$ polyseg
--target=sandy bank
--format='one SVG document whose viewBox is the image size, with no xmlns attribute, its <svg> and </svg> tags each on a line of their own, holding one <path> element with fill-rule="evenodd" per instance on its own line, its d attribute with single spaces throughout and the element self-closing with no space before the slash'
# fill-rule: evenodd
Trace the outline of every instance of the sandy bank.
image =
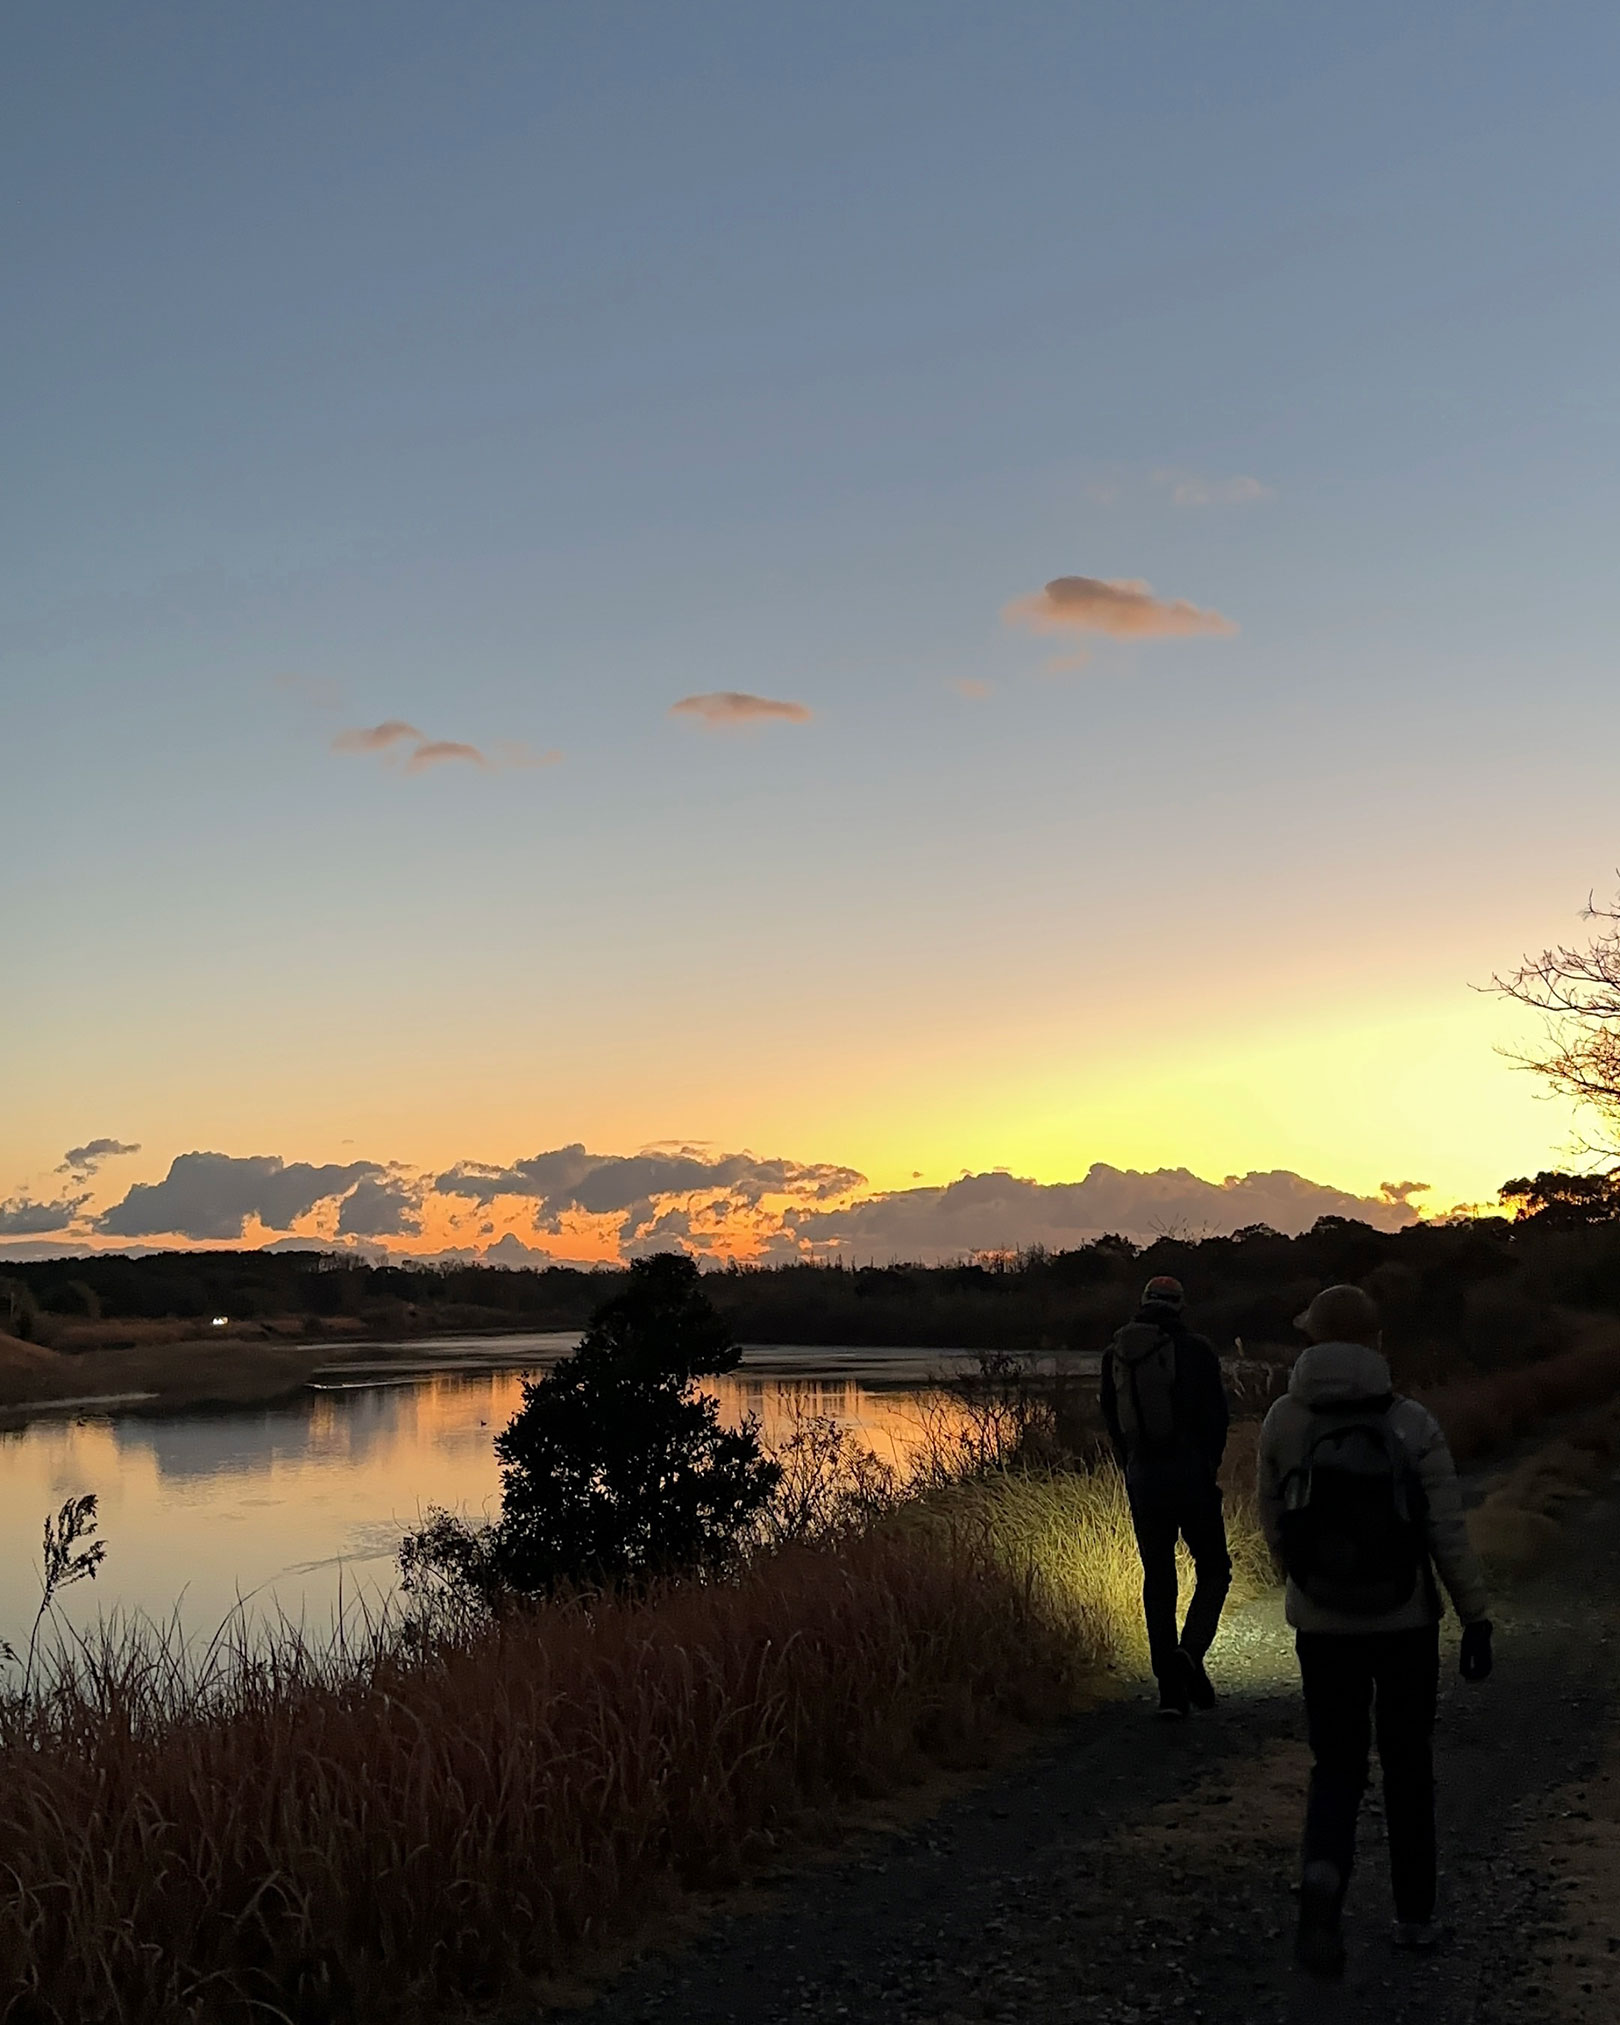
<svg viewBox="0 0 1620 2025">
<path fill-rule="evenodd" d="M 364 1342 L 233 1340 L 229 1337 L 155 1342 L 67 1353 L 0 1334 L 0 1423 L 14 1425 L 35 1409 L 70 1402 L 126 1402 L 156 1409 L 269 1403 L 299 1390 L 317 1369 L 367 1353 Z"/>
<path fill-rule="evenodd" d="M 66 1353 L 141 1349 L 167 1345 L 237 1343 L 273 1343 L 312 1344 L 363 1339 L 375 1333 L 360 1319 L 344 1316 L 315 1319 L 296 1315 L 262 1320 L 238 1320 L 219 1325 L 198 1319 L 116 1317 L 92 1320 L 49 1315 L 39 1318 L 33 1333 L 37 1345 Z"/>
</svg>

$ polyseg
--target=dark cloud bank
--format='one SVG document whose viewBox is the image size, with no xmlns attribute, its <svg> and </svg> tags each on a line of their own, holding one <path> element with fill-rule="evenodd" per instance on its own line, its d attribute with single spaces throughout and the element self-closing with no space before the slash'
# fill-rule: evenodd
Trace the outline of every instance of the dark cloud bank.
<svg viewBox="0 0 1620 2025">
<path fill-rule="evenodd" d="M 22 1238 L 67 1230 L 88 1198 L 83 1195 L 51 1201 L 35 1200 L 22 1195 L 0 1203 L 0 1238 Z"/>
<path fill-rule="evenodd" d="M 1095 1163 L 1081 1182 L 1042 1184 L 1001 1170 L 965 1176 L 949 1185 L 897 1191 L 797 1219 L 796 1234 L 819 1249 L 830 1246 L 864 1257 L 938 1260 L 974 1250 L 1012 1250 L 1038 1245 L 1065 1250 L 1112 1232 L 1140 1240 L 1166 1234 L 1196 1238 L 1263 1224 L 1293 1235 L 1325 1215 L 1345 1216 L 1392 1229 L 1415 1220 L 1404 1200 L 1361 1197 L 1321 1185 L 1286 1170 L 1226 1177 L 1220 1184 L 1204 1180 L 1184 1168 L 1142 1172 Z"/>
<path fill-rule="evenodd" d="M 0 1240 L 31 1239 L 67 1230 L 80 1215 L 90 1198 L 87 1191 L 46 1200 L 21 1194 L 0 1202 Z M 67 1150 L 55 1173 L 68 1177 L 70 1186 L 83 1187 L 108 1159 L 140 1153 L 139 1143 L 125 1143 L 111 1137 L 99 1137 Z M 38 1248 L 29 1244 L 19 1249 L 33 1250 Z"/>
<path fill-rule="evenodd" d="M 274 1230 L 285 1230 L 323 1201 L 351 1198 L 363 1183 L 381 1181 L 387 1170 L 369 1160 L 343 1165 L 286 1164 L 276 1156 L 235 1157 L 212 1152 L 193 1152 L 176 1157 L 162 1182 L 134 1185 L 124 1198 L 96 1220 L 95 1230 L 107 1237 L 141 1238 L 173 1234 L 196 1240 L 238 1240 L 252 1217 Z"/>
<path fill-rule="evenodd" d="M 436 1179 L 436 1192 L 487 1204 L 506 1196 L 534 1201 L 536 1227 L 554 1232 L 569 1211 L 593 1215 L 646 1212 L 662 1198 L 708 1192 L 723 1193 L 739 1206 L 754 1206 L 772 1194 L 820 1202 L 850 1193 L 865 1182 L 858 1170 L 834 1165 L 811 1165 L 780 1159 L 761 1160 L 747 1154 L 710 1156 L 689 1148 L 624 1156 L 593 1155 L 578 1143 L 502 1167 L 463 1162 Z"/>
<path fill-rule="evenodd" d="M 965 1175 L 950 1184 L 873 1194 L 855 1168 L 677 1146 L 606 1156 L 574 1143 L 502 1165 L 463 1160 L 435 1177 L 368 1160 L 323 1165 L 201 1151 L 178 1155 L 161 1181 L 137 1184 L 98 1217 L 86 1219 L 84 1194 L 42 1203 L 19 1197 L 0 1205 L 0 1238 L 35 1239 L 58 1230 L 83 1240 L 240 1242 L 251 1222 L 281 1234 L 321 1205 L 334 1205 L 337 1240 L 367 1250 L 418 1236 L 430 1198 L 476 1223 L 477 1238 L 447 1254 L 521 1264 L 567 1255 L 566 1220 L 593 1217 L 626 1256 L 668 1246 L 713 1251 L 728 1227 L 775 1259 L 804 1254 L 939 1261 L 975 1251 L 1078 1246 L 1110 1231 L 1141 1239 L 1167 1234 L 1198 1238 L 1261 1223 L 1296 1233 L 1329 1213 L 1392 1229 L 1413 1220 L 1418 1183 L 1393 1184 L 1371 1199 L 1324 1186 L 1285 1169 L 1208 1181 L 1183 1168 L 1143 1172 L 1096 1163 L 1079 1182 L 1042 1183 L 1001 1171 Z M 529 1230 L 501 1233 L 487 1215 L 499 1202 L 504 1224 L 519 1218 Z M 94 1143 L 109 1158 L 116 1142 Z"/>
</svg>

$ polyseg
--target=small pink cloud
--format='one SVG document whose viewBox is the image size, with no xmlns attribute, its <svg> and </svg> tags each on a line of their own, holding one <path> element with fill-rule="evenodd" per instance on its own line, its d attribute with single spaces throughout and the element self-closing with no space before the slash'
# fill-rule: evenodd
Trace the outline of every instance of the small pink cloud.
<svg viewBox="0 0 1620 2025">
<path fill-rule="evenodd" d="M 1105 580 L 1075 575 L 1050 580 L 1041 591 L 1012 601 L 1003 609 L 1003 620 L 1043 634 L 1100 633 L 1118 638 L 1178 637 L 1197 635 L 1232 635 L 1238 630 L 1235 623 L 1220 613 L 1198 607 L 1183 599 L 1167 600 L 1155 596 L 1145 580 Z"/>
<path fill-rule="evenodd" d="M 357 727 L 342 731 L 332 740 L 332 749 L 340 753 L 359 754 L 387 751 L 401 741 L 422 741 L 425 735 L 417 728 L 403 720 L 389 720 L 372 727 Z"/>
<path fill-rule="evenodd" d="M 954 679 L 951 686 L 955 693 L 968 700 L 984 700 L 992 694 L 992 685 L 987 682 L 973 678 L 963 678 Z"/>
<path fill-rule="evenodd" d="M 424 740 L 415 747 L 406 762 L 406 771 L 412 773 L 420 772 L 438 764 L 461 762 L 487 769 L 491 762 L 480 749 L 468 743 L 448 740 Z"/>
<path fill-rule="evenodd" d="M 794 701 L 771 699 L 744 692 L 724 691 L 699 694 L 681 699 L 671 706 L 670 713 L 694 716 L 710 728 L 726 728 L 773 720 L 808 722 L 813 714 L 807 706 Z"/>
<path fill-rule="evenodd" d="M 358 727 L 343 731 L 332 742 L 333 750 L 347 754 L 381 754 L 387 766 L 396 767 L 403 756 L 403 771 L 418 774 L 441 764 L 463 763 L 485 771 L 498 772 L 551 766 L 560 762 L 563 754 L 555 749 L 539 751 L 520 741 L 498 741 L 488 752 L 468 742 L 431 738 L 405 720 L 389 720 L 372 727 Z"/>
</svg>

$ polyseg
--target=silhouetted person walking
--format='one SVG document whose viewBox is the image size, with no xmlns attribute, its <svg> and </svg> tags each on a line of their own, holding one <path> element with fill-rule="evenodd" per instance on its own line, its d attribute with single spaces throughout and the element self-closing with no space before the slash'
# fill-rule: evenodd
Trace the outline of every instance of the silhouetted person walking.
<svg viewBox="0 0 1620 2025">
<path fill-rule="evenodd" d="M 1436 1569 L 1464 1625 L 1460 1670 L 1468 1681 L 1483 1681 L 1491 1671 L 1491 1635 L 1483 1573 L 1466 1531 L 1455 1469 L 1441 1429 L 1426 1408 L 1393 1392 L 1375 1304 L 1361 1289 L 1343 1284 L 1319 1293 L 1296 1323 L 1312 1341 L 1293 1366 L 1288 1393 L 1272 1407 L 1262 1429 L 1259 1471 L 1261 1516 L 1267 1537 L 1288 1568 L 1286 1615 L 1294 1628 L 1313 1760 L 1306 1811 L 1297 1952 L 1302 1968 L 1331 1979 L 1344 1973 L 1341 1908 L 1353 1865 L 1357 1819 L 1374 1729 L 1381 1763 L 1398 1947 L 1432 1947 L 1436 1857 L 1432 1743 L 1438 1688 L 1440 1600 Z"/>
<path fill-rule="evenodd" d="M 1191 1707 L 1212 1708 L 1217 1698 L 1204 1665 L 1230 1584 L 1231 1572 L 1217 1475 L 1227 1438 L 1228 1408 L 1218 1360 L 1208 1340 L 1189 1331 L 1183 1318 L 1184 1292 L 1178 1280 L 1160 1275 L 1148 1282 L 1136 1318 L 1117 1333 L 1103 1358 L 1099 1401 L 1117 1459 L 1123 1469 L 1143 1572 L 1143 1604 L 1161 1716 L 1185 1717 Z M 1195 1590 L 1178 1640 L 1177 1537 L 1185 1539 L 1195 1564 Z"/>
</svg>

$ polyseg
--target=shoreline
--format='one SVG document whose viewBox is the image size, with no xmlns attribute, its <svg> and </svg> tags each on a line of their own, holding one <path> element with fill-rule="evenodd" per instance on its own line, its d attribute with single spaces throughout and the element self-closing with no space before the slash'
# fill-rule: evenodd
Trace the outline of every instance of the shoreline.
<svg viewBox="0 0 1620 2025">
<path fill-rule="evenodd" d="M 145 1415 L 281 1405 L 308 1389 L 341 1391 L 447 1375 L 516 1370 L 560 1356 L 578 1342 L 578 1330 L 455 1330 L 408 1336 L 354 1333 L 310 1336 L 287 1325 L 240 1325 L 213 1335 L 149 1324 L 143 1340 L 130 1341 L 126 1324 L 117 1343 L 59 1349 L 0 1333 L 0 1431 L 65 1412 L 127 1412 Z M 975 1357 L 972 1350 L 745 1343 L 736 1376 L 770 1384 L 808 1376 L 858 1384 L 870 1392 L 923 1388 L 954 1362 Z M 1073 1358 L 1082 1373 L 1094 1376 L 1095 1356 Z M 502 1349 L 521 1341 L 525 1351 Z"/>
<path fill-rule="evenodd" d="M 107 1348 L 66 1351 L 51 1349 L 0 1333 L 0 1429 L 15 1429 L 37 1419 L 73 1412 L 124 1412 L 159 1415 L 172 1412 L 274 1406 L 296 1397 L 327 1371 L 341 1387 L 341 1372 L 362 1365 L 371 1375 L 361 1383 L 385 1383 L 391 1370 L 407 1378 L 446 1372 L 515 1368 L 523 1360 L 471 1354 L 446 1363 L 431 1359 L 432 1338 L 388 1345 L 363 1338 L 277 1340 L 195 1336 Z"/>
<path fill-rule="evenodd" d="M 0 1426 L 15 1427 L 39 1417 L 75 1410 L 167 1411 L 183 1407 L 268 1405 L 296 1393 L 323 1364 L 340 1362 L 351 1345 L 322 1342 L 296 1343 L 195 1339 L 63 1352 L 0 1334 Z"/>
</svg>

